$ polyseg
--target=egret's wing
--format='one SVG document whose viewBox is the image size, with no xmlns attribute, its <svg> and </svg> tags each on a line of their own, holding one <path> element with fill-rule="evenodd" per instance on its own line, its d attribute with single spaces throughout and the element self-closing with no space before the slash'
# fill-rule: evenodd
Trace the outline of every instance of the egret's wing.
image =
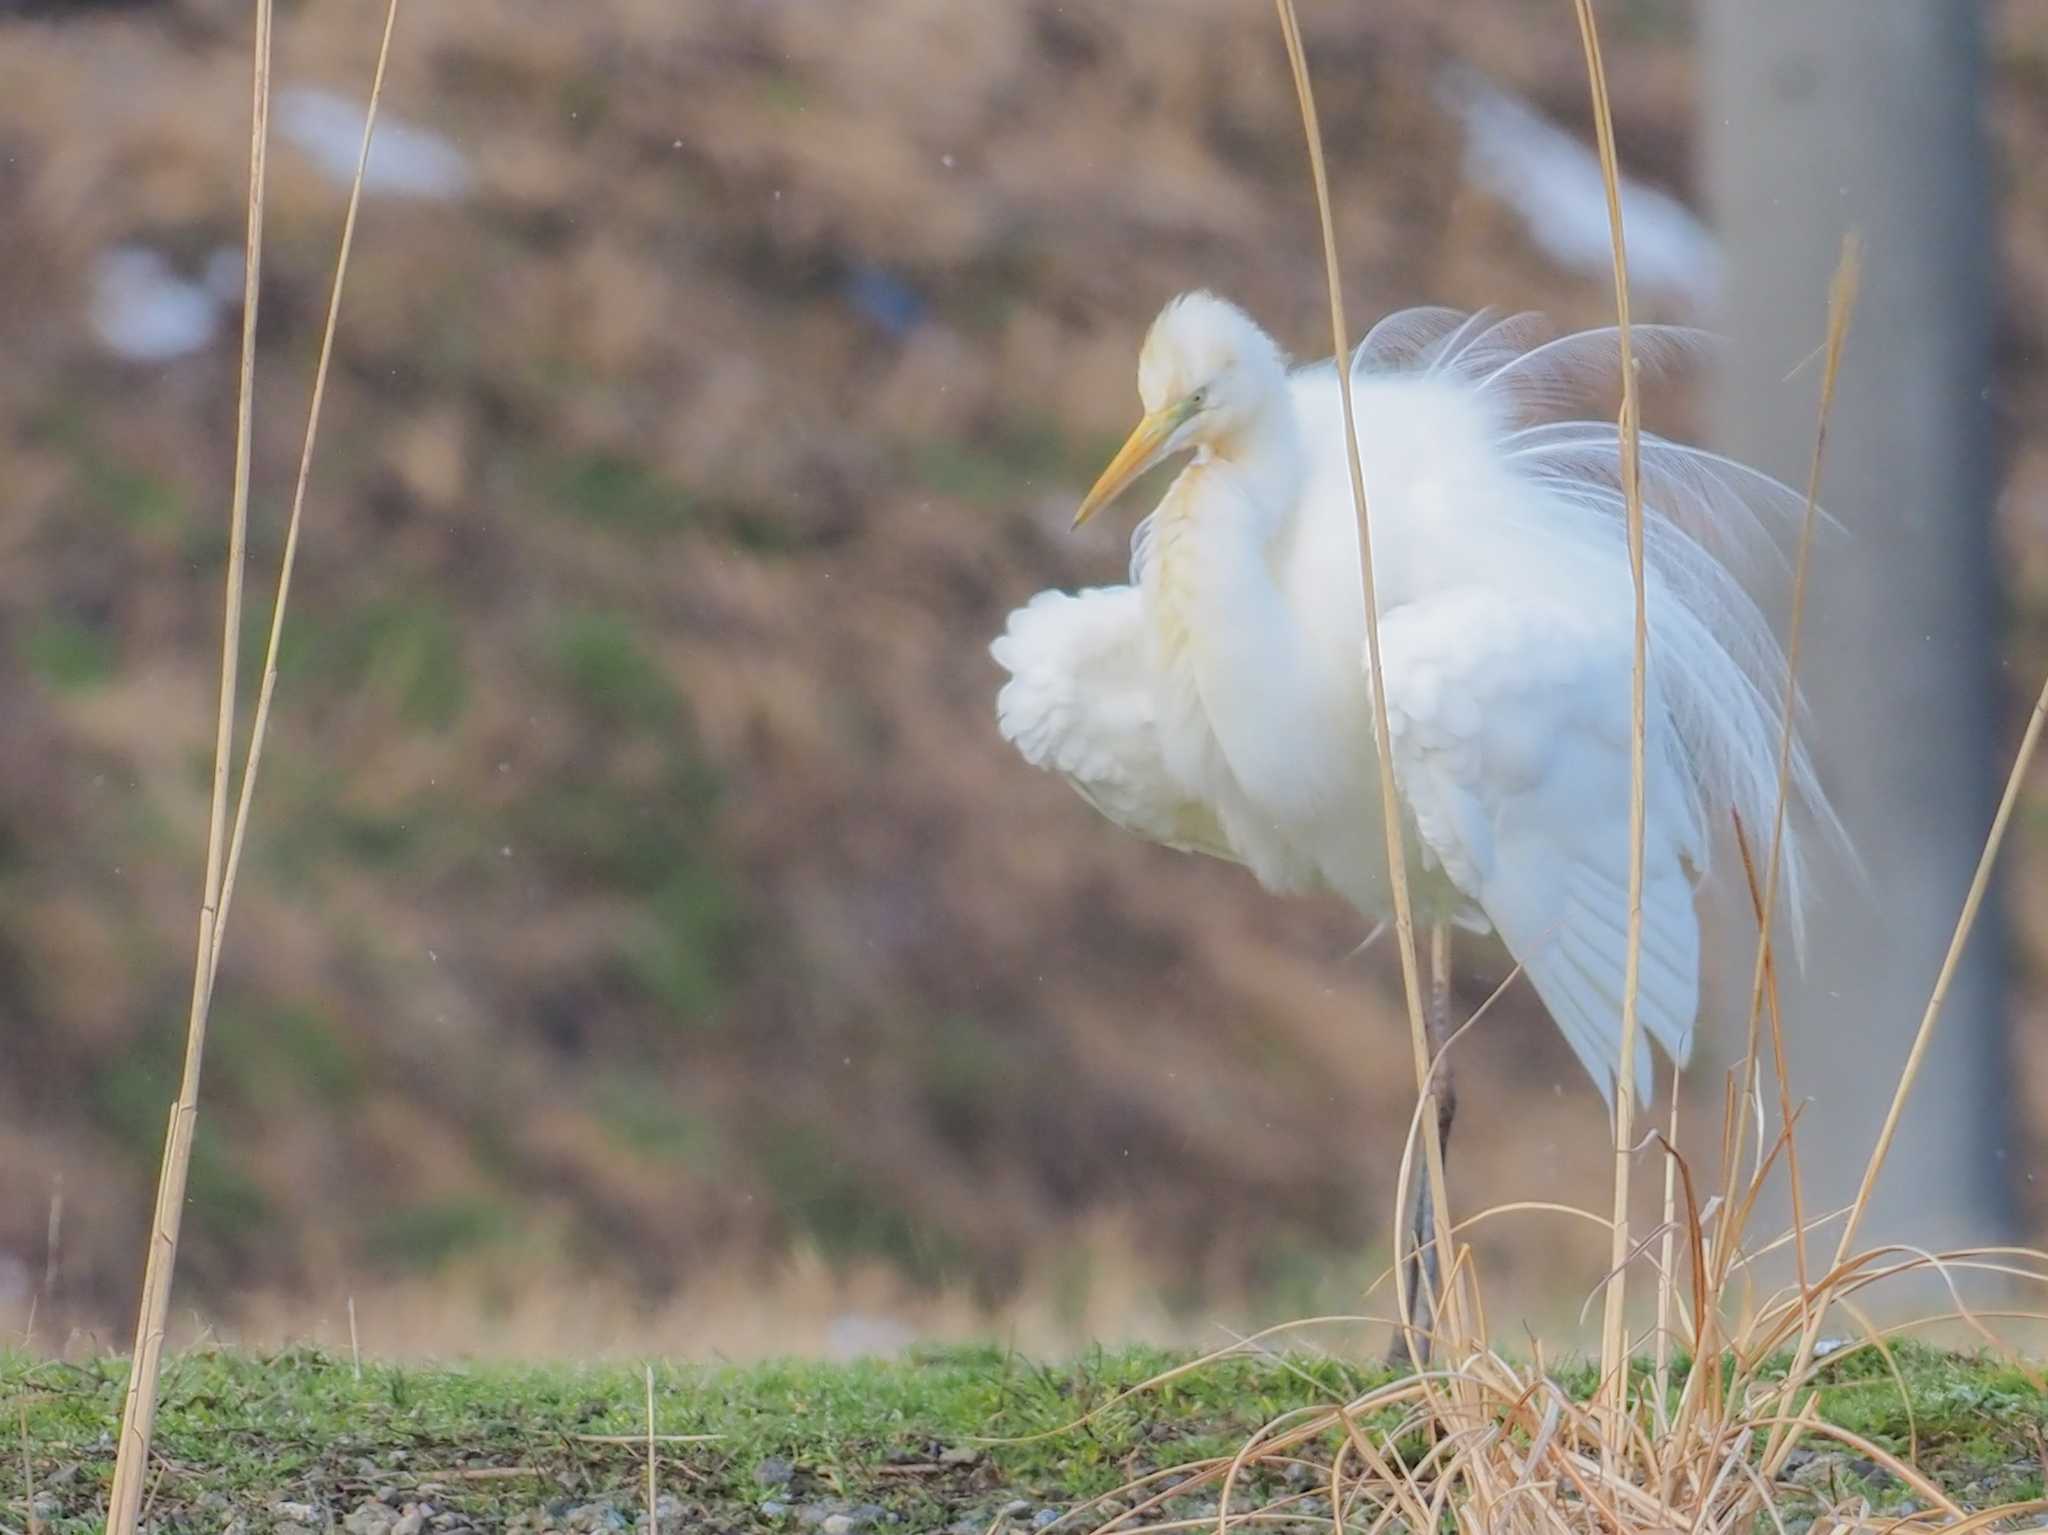
<svg viewBox="0 0 2048 1535">
<path fill-rule="evenodd" d="M 1424 844 L 1458 888 L 1480 906 L 1526 972 L 1582 1064 L 1610 1100 L 1619 1067 L 1629 872 L 1631 654 L 1626 635 L 1549 601 L 1517 602 L 1467 588 L 1395 609 L 1381 625 L 1389 725 L 1399 786 Z M 1682 1065 L 1689 1053 L 1698 999 L 1699 931 L 1689 865 L 1698 861 L 1699 815 L 1654 693 L 1646 761 L 1646 826 L 1638 1014 L 1643 1029 Z M 1652 1097 L 1651 1051 L 1640 1044 L 1636 1056 L 1639 1102 Z"/>
<path fill-rule="evenodd" d="M 1236 859 L 1213 811 L 1170 772 L 1159 742 L 1158 681 L 1148 656 L 1137 588 L 1119 585 L 1070 593 L 1044 591 L 1010 614 L 1005 631 L 991 644 L 991 656 L 1012 675 L 997 697 L 1000 733 L 1033 765 L 1060 774 L 1105 817 L 1142 837 L 1180 849 Z"/>
</svg>

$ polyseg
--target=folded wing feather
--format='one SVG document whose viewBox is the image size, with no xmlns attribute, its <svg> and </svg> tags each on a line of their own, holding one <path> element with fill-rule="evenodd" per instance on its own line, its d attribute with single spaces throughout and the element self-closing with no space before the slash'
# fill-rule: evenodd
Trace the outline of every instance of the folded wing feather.
<svg viewBox="0 0 2048 1535">
<path fill-rule="evenodd" d="M 1381 625 L 1389 723 L 1398 782 L 1425 845 L 1459 889 L 1479 905 L 1523 968 L 1582 1064 L 1611 1101 L 1620 1062 L 1627 924 L 1630 780 L 1630 670 L 1628 650 L 1587 627 L 1582 615 L 1540 602 L 1506 603 L 1494 592 L 1454 590 L 1392 611 Z M 1699 933 L 1689 866 L 1697 860 L 1699 831 L 1661 704 L 1652 694 L 1646 753 L 1647 814 L 1637 1016 L 1647 1034 L 1682 1065 L 1689 1054 L 1698 1001 Z M 1639 1044 L 1635 1061 L 1639 1102 L 1652 1097 L 1651 1051 Z"/>
</svg>

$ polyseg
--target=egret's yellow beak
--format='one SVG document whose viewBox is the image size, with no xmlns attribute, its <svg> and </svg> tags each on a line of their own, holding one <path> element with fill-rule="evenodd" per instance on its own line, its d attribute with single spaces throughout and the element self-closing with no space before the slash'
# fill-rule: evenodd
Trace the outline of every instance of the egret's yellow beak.
<svg viewBox="0 0 2048 1535">
<path fill-rule="evenodd" d="M 1076 513 L 1072 527 L 1078 528 L 1104 507 L 1111 503 L 1134 481 L 1162 458 L 1174 433 L 1190 414 L 1183 402 L 1146 415 L 1088 492 Z"/>
</svg>

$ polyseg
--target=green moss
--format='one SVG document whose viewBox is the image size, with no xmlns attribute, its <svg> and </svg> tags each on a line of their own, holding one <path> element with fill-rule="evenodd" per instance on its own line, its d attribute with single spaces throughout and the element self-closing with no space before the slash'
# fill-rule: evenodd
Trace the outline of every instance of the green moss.
<svg viewBox="0 0 2048 1535">
<path fill-rule="evenodd" d="M 102 440 L 88 414 L 75 406 L 59 406 L 43 412 L 27 423 L 31 436 L 57 447 L 69 463 L 82 512 L 93 522 L 114 521 L 138 530 L 178 526 L 188 521 L 188 497 L 184 489 L 147 468 L 134 464 Z"/>
<path fill-rule="evenodd" d="M 762 79 L 759 88 L 760 99 L 767 105 L 779 111 L 794 114 L 804 112 L 808 101 L 808 93 L 803 83 L 795 77 L 785 74 L 772 74 Z"/>
<path fill-rule="evenodd" d="M 365 690 L 388 701 L 403 725 L 441 731 L 457 723 L 468 701 L 469 680 L 460 624 L 448 603 L 433 594 L 414 592 L 373 598 L 326 622 L 287 623 L 280 659 L 280 673 L 292 673 L 317 692 L 333 697 L 352 697 Z M 250 671 L 259 665 L 268 629 L 252 625 Z"/>
<path fill-rule="evenodd" d="M 95 1123 L 142 1169 L 154 1176 L 162 1152 L 172 1104 L 178 1092 L 183 1032 L 166 1025 L 155 1028 L 91 1077 L 88 1101 Z M 212 1269 L 243 1254 L 271 1216 L 269 1201 L 257 1183 L 242 1171 L 250 1159 L 224 1143 L 215 1122 L 202 1115 L 194 1130 L 188 1187 L 188 1229 L 198 1265 Z"/>
<path fill-rule="evenodd" d="M 957 442 L 936 441 L 922 446 L 914 456 L 913 471 L 918 481 L 930 490 L 956 499 L 986 505 L 1007 499 L 1015 484 L 1006 467 L 987 454 Z"/>
<path fill-rule="evenodd" d="M 872 1257 L 884 1260 L 915 1281 L 933 1284 L 964 1269 L 958 1241 L 906 1206 L 896 1191 L 877 1188 L 852 1165 L 844 1148 L 834 1144 L 807 1122 L 781 1121 L 753 1147 L 754 1163 L 772 1190 L 783 1215 L 832 1261 Z"/>
<path fill-rule="evenodd" d="M 587 139 L 602 125 L 610 110 L 610 93 L 608 84 L 603 76 L 595 74 L 574 74 L 565 79 L 560 87 L 561 111 L 565 127 L 573 140 L 581 142 Z"/>
<path fill-rule="evenodd" d="M 1618 30 L 1621 36 L 1650 41 L 1662 41 L 1686 36 L 1691 14 L 1680 0 L 1625 0 L 1618 13 Z"/>
<path fill-rule="evenodd" d="M 1007 1042 L 1003 1034 L 974 1018 L 953 1017 L 932 1034 L 915 1062 L 923 1110 L 933 1125 L 959 1155 L 971 1157 L 984 1148 L 982 1134 L 993 1097 L 1012 1080 Z"/>
<path fill-rule="evenodd" d="M 371 1230 L 366 1244 L 371 1255 L 378 1260 L 418 1271 L 432 1271 L 457 1257 L 500 1243 L 508 1235 L 513 1224 L 504 1209 L 494 1201 L 478 1198 L 452 1198 L 402 1206 L 388 1212 Z"/>
<path fill-rule="evenodd" d="M 289 884 L 303 885 L 346 865 L 386 870 L 399 866 L 411 842 L 411 829 L 402 821 L 310 803 L 295 817 L 273 816 L 274 824 L 260 845 L 264 864 Z"/>
<path fill-rule="evenodd" d="M 101 685 L 111 678 L 115 670 L 115 648 L 110 638 L 98 628 L 63 617 L 48 617 L 36 623 L 27 636 L 24 648 L 28 668 L 42 683 L 60 692 L 79 692 Z"/>
<path fill-rule="evenodd" d="M 257 1183 L 241 1170 L 250 1160 L 244 1148 L 230 1149 L 203 1119 L 194 1132 L 188 1187 L 188 1224 L 194 1240 L 213 1247 L 212 1261 L 217 1264 L 246 1252 L 273 1218 L 270 1200 Z"/>
<path fill-rule="evenodd" d="M 677 743 L 662 775 L 647 784 L 631 784 L 603 777 L 550 781 L 536 786 L 509 808 L 506 823 L 522 852 L 548 862 L 562 876 L 629 893 L 651 896 L 677 877 L 699 869 L 705 879 L 715 877 L 718 868 L 707 846 L 707 821 L 716 786 L 707 771 Z"/>
<path fill-rule="evenodd" d="M 421 791 L 397 806 L 368 807 L 349 802 L 349 787 L 327 767 L 285 753 L 266 760 L 262 796 L 271 807 L 260 837 L 252 830 L 252 846 L 268 870 L 292 885 L 304 885 L 337 871 L 358 870 L 380 875 L 414 867 L 434 850 L 450 857 L 473 851 L 480 839 L 473 806 L 438 788 Z"/>
<path fill-rule="evenodd" d="M 800 551 L 810 541 L 786 520 L 777 517 L 771 508 L 735 505 L 729 508 L 723 520 L 724 533 L 734 546 L 751 555 L 766 558 L 787 557 Z"/>
<path fill-rule="evenodd" d="M 381 684 L 398 697 L 400 718 L 405 724 L 439 730 L 457 721 L 467 700 L 467 676 L 462 655 L 459 628 L 451 613 L 438 603 L 425 603 L 381 615 L 387 620 L 375 640 L 368 679 L 373 686 Z"/>
<path fill-rule="evenodd" d="M 178 526 L 187 520 L 186 501 L 181 489 L 147 472 L 133 468 L 110 457 L 97 457 L 81 467 L 84 495 L 90 504 L 131 527 L 145 529 Z"/>
<path fill-rule="evenodd" d="M 1086 1315 L 1095 1277 L 1094 1257 L 1085 1244 L 1075 1243 L 1058 1252 L 1053 1259 L 1050 1284 L 1050 1302 L 1055 1319 L 1068 1330 L 1078 1330 Z"/>
<path fill-rule="evenodd" d="M 645 1159 L 687 1167 L 701 1176 L 716 1173 L 723 1159 L 724 1149 L 716 1123 L 681 1106 L 674 1093 L 657 1082 L 644 1077 L 620 1075 L 601 1084 L 595 1095 L 595 1110 L 607 1130 L 623 1148 Z"/>
<path fill-rule="evenodd" d="M 1024 417 L 1003 422 L 970 440 L 922 442 L 910 449 L 910 473 L 917 481 L 938 494 L 984 507 L 1008 506 L 1025 495 L 1057 486 L 1086 484 L 1115 451 L 1117 442 L 1100 454 L 1078 448 L 1054 424 L 1038 418 Z"/>
<path fill-rule="evenodd" d="M 679 698 L 666 676 L 641 647 L 630 622 L 617 614 L 587 611 L 564 620 L 553 638 L 558 672 L 578 707 L 595 719 L 614 728 L 672 731 L 682 717 Z"/>
<path fill-rule="evenodd" d="M 695 519 L 695 500 L 685 489 L 644 464 L 623 455 L 599 452 L 575 456 L 561 461 L 543 471 L 543 482 L 548 488 L 552 507 L 602 530 L 648 538 L 674 533 L 689 527 Z"/>
<path fill-rule="evenodd" d="M 412 818 L 359 811 L 338 807 L 332 817 L 332 832 L 335 846 L 355 863 L 374 868 L 389 868 L 402 862 L 415 843 L 416 833 Z"/>
<path fill-rule="evenodd" d="M 324 1111 L 345 1110 L 359 1099 L 364 1085 L 361 1067 L 339 1032 L 312 1009 L 297 1005 L 261 1010 L 232 1006 L 216 1008 L 208 1066 L 226 1079 L 224 1086 L 246 1102 L 260 1103 L 289 1098 Z"/>
<path fill-rule="evenodd" d="M 680 700 L 620 622 L 601 615 L 583 615 L 565 625 L 556 642 L 560 675 L 582 710 L 603 724 L 605 735 L 592 744 L 593 763 L 576 763 L 578 776 L 553 778 L 530 787 L 506 812 L 506 826 L 521 854 L 545 865 L 559 884 L 583 883 L 636 899 L 634 915 L 617 929 L 616 974 L 678 1026 L 693 1029 L 715 1022 L 748 927 L 737 883 L 720 857 L 710 823 L 719 786 L 708 768 L 693 753 Z M 607 774 L 606 739 L 633 730 L 654 732 L 661 742 L 659 772 L 644 782 Z"/>
<path fill-rule="evenodd" d="M 1361 1266 L 1333 1260 L 1327 1245 L 1282 1234 L 1262 1242 L 1251 1266 L 1259 1316 L 1277 1321 L 1293 1317 L 1339 1314 L 1355 1301 Z"/>
<path fill-rule="evenodd" d="M 710 867 L 686 865 L 671 869 L 664 884 L 654 893 L 636 939 L 626 949 L 627 972 L 662 1008 L 671 1021 L 696 1029 L 715 1023 L 740 929 L 736 902 L 730 886 Z"/>
<path fill-rule="evenodd" d="M 97 1127 L 133 1155 L 155 1157 L 162 1151 L 169 1107 L 178 1090 L 178 1042 L 167 1025 L 151 1027 L 123 1049 L 109 1054 L 89 1080 L 88 1105 Z"/>
</svg>

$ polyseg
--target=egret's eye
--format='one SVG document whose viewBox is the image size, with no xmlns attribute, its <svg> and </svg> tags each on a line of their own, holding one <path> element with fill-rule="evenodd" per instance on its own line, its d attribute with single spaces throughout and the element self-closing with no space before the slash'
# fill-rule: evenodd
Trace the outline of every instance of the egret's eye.
<svg viewBox="0 0 2048 1535">
<path fill-rule="evenodd" d="M 1192 410 L 1199 410 L 1205 408 L 1209 392 L 1206 386 L 1195 391 L 1189 396 L 1188 404 Z"/>
</svg>

